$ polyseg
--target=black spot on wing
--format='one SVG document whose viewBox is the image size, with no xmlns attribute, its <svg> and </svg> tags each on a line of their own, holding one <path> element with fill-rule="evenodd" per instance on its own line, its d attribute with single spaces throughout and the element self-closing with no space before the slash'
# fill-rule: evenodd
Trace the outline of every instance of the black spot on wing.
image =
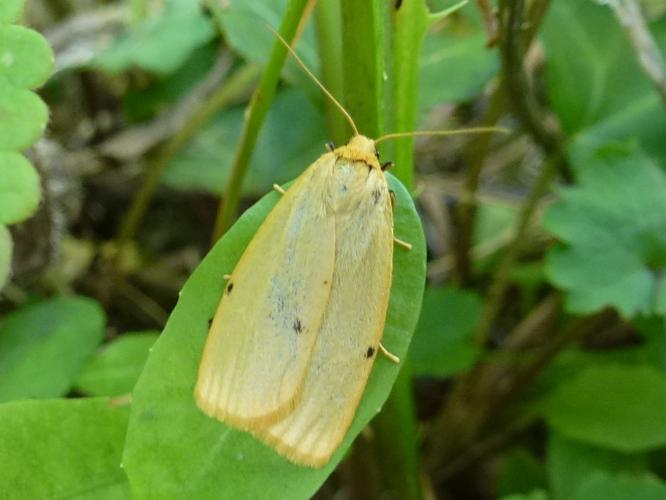
<svg viewBox="0 0 666 500">
<path fill-rule="evenodd" d="M 375 353 L 375 349 L 371 346 L 369 346 L 366 351 L 365 353 L 365 357 L 366 359 L 370 359 Z"/>
<path fill-rule="evenodd" d="M 209 329 L 210 329 L 210 328 L 212 325 L 213 319 L 211 318 L 212 319 L 208 319 L 208 321 L 207 321 Z"/>
<path fill-rule="evenodd" d="M 378 189 L 374 189 L 371 194 L 373 201 L 373 202 L 376 206 L 379 202 L 381 197 L 381 191 Z"/>
<path fill-rule="evenodd" d="M 298 317 L 294 322 L 292 327 L 296 334 L 299 334 L 303 332 L 304 330 L 304 326 Z"/>
<path fill-rule="evenodd" d="M 227 295 L 228 294 L 230 294 L 234 287 L 234 284 L 231 282 L 229 282 L 226 288 Z"/>
</svg>

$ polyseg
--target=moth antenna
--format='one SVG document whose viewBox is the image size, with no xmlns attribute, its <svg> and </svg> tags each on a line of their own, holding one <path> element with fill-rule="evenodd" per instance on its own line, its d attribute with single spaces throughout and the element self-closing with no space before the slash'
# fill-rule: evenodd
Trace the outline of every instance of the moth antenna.
<svg viewBox="0 0 666 500">
<path fill-rule="evenodd" d="M 453 130 L 427 130 L 407 132 L 397 132 L 384 135 L 375 140 L 375 144 L 388 140 L 407 137 L 424 136 L 440 136 L 459 135 L 469 133 L 490 133 L 494 132 L 509 133 L 511 130 L 501 127 L 471 127 L 473 128 L 468 128 Z"/>
<path fill-rule="evenodd" d="M 359 135 L 358 130 L 351 116 L 340 103 L 326 88 L 309 69 L 285 39 L 275 30 L 269 25 L 267 25 L 268 27 L 278 39 L 286 48 L 305 72 L 318 86 L 325 94 L 338 108 L 343 114 L 350 125 L 355 135 Z"/>
</svg>

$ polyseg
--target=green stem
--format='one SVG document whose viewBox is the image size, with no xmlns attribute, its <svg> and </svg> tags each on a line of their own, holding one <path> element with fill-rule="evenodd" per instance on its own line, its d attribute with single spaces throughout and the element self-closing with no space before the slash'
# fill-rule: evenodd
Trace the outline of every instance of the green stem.
<svg viewBox="0 0 666 500">
<path fill-rule="evenodd" d="M 340 31 L 341 19 L 340 6 L 338 0 L 319 0 L 315 10 L 315 21 L 317 40 L 320 58 L 321 77 L 323 85 L 337 98 L 343 95 L 343 76 L 340 70 L 342 63 L 342 52 Z M 330 140 L 337 144 L 343 144 L 348 140 L 347 123 L 340 111 L 329 99 L 325 99 L 326 120 L 327 130 Z"/>
<path fill-rule="evenodd" d="M 360 132 L 371 137 L 377 137 L 384 131 L 386 118 L 384 114 L 384 92 L 386 65 L 385 56 L 391 57 L 392 53 L 386 54 L 385 45 L 385 27 L 388 23 L 387 1 L 379 0 L 341 0 L 344 88 L 346 108 L 354 119 Z M 416 447 L 416 429 L 411 382 L 411 371 L 404 360 L 402 370 L 382 411 L 373 421 L 379 468 L 384 490 L 390 490 L 394 498 L 409 499 L 420 499 L 418 454 Z M 405 163 L 406 167 L 397 176 L 410 186 L 412 165 L 411 156 Z M 402 84 L 401 88 L 416 92 L 410 86 L 416 81 L 414 75 L 410 75 L 410 79 Z M 400 115 L 403 125 L 411 114 L 407 113 Z M 410 58 L 418 58 L 418 52 L 405 54 Z M 419 68 L 415 63 L 407 63 L 409 68 Z M 401 103 L 399 107 L 409 107 L 410 103 Z M 397 109 L 391 109 L 391 113 L 397 113 Z"/>
<path fill-rule="evenodd" d="M 249 65 L 238 69 L 218 90 L 202 103 L 198 109 L 190 117 L 183 126 L 163 147 L 155 159 L 149 166 L 144 180 L 121 224 L 118 236 L 119 249 L 121 253 L 125 245 L 134 238 L 157 187 L 163 171 L 173 158 L 215 113 L 242 94 L 246 93 L 248 88 L 257 77 L 259 68 Z"/>
<path fill-rule="evenodd" d="M 270 108 L 280 78 L 280 74 L 287 57 L 287 48 L 276 38 L 269 59 L 257 88 L 249 104 L 240 141 L 232 167 L 230 176 L 222 199 L 219 207 L 213 235 L 213 241 L 217 241 L 231 225 L 236 217 L 242 186 L 262 124 Z M 294 38 L 309 0 L 290 0 L 278 30 L 281 36 L 290 43 Z"/>
<path fill-rule="evenodd" d="M 552 180 L 559 169 L 561 160 L 559 155 L 547 161 L 520 213 L 515 236 L 502 258 L 495 272 L 489 291 L 485 307 L 474 336 L 476 343 L 481 346 L 485 345 L 490 334 L 492 327 L 503 304 L 504 295 L 508 286 L 511 272 L 526 238 L 531 219 L 539 201 L 548 189 Z"/>
</svg>

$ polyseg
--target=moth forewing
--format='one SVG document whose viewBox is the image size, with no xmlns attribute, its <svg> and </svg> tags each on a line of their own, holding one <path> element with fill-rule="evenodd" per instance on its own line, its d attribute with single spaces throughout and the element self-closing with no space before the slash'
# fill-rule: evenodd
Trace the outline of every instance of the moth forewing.
<svg viewBox="0 0 666 500">
<path fill-rule="evenodd" d="M 246 429 L 271 423 L 292 411 L 300 395 L 306 370 L 323 318 L 332 282 L 335 241 L 335 218 L 325 208 L 327 173 L 334 156 L 324 155 L 301 175 L 274 208 L 259 229 L 244 252 L 229 279 L 212 323 L 200 365 L 195 392 L 196 401 L 204 412 L 225 422 Z"/>
<path fill-rule="evenodd" d="M 380 169 L 368 165 L 364 159 L 358 160 L 358 151 L 342 150 L 335 166 L 331 186 L 334 193 L 336 238 L 333 286 L 313 355 L 306 372 L 302 396 L 293 412 L 277 423 L 255 433 L 294 462 L 309 466 L 319 467 L 327 463 L 342 441 L 351 423 L 364 390 L 377 353 L 384 328 L 391 284 L 393 245 L 393 229 L 391 205 L 386 179 Z"/>
</svg>

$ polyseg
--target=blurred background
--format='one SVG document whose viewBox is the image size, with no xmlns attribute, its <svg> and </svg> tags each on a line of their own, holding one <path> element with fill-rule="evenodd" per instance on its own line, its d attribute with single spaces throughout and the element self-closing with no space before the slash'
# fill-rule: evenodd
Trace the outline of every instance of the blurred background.
<svg viewBox="0 0 666 500">
<path fill-rule="evenodd" d="M 479 0 L 460 3 L 441 0 L 318 0 L 130 0 L 117 2 L 86 0 L 3 0 L 0 14 L 0 447 L 13 451 L 0 458 L 2 498 L 130 498 L 130 490 L 120 464 L 132 389 L 189 276 L 235 218 L 278 184 L 292 180 L 323 152 L 326 140 L 343 145 L 350 137 L 343 118 L 291 58 L 281 64 L 268 25 L 293 30 L 299 55 L 347 107 L 364 134 L 373 135 L 399 130 L 504 127 L 507 133 L 422 137 L 381 146 L 382 160 L 396 161 L 395 175 L 412 192 L 427 242 L 426 289 L 411 307 L 420 315 L 406 362 L 383 411 L 358 438 L 337 469 L 309 477 L 275 475 L 283 498 L 345 498 L 666 499 L 666 144 L 666 4 L 660 0 Z M 143 482 L 164 481 L 161 497 L 188 497 L 167 479 L 144 470 Z M 192 498 L 220 498 L 213 486 L 205 486 Z M 266 99 L 249 100 L 258 87 Z"/>
</svg>

